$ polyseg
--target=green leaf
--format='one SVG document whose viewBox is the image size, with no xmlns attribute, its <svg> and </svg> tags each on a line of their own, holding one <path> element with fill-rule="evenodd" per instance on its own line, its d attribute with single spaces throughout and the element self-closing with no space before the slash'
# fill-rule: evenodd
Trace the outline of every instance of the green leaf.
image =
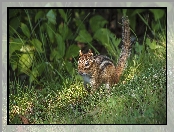
<svg viewBox="0 0 174 132">
<path fill-rule="evenodd" d="M 137 13 L 142 13 L 142 12 L 146 11 L 145 9 L 137 9 L 135 10 L 131 13 L 131 17 L 129 19 L 131 19 L 134 16 L 135 17 L 137 15 Z M 134 18 L 135 19 L 135 18 Z"/>
<path fill-rule="evenodd" d="M 19 51 L 22 47 L 22 45 L 26 42 L 23 42 L 23 40 L 16 38 L 18 39 L 12 39 L 14 40 L 10 41 L 9 50 L 9 57 L 11 57 L 12 53 L 17 50 Z"/>
<path fill-rule="evenodd" d="M 44 46 L 47 42 L 47 38 L 45 37 L 45 33 L 42 33 L 42 31 L 39 35 L 39 39 Z"/>
<path fill-rule="evenodd" d="M 51 24 L 47 24 L 47 33 L 52 44 L 53 42 L 54 44 L 55 36 L 55 26 L 54 25 L 50 23 Z"/>
<path fill-rule="evenodd" d="M 44 31 L 47 30 L 47 23 L 43 22 L 45 23 L 41 24 L 40 28 L 42 32 L 46 32 Z"/>
<path fill-rule="evenodd" d="M 127 9 L 122 9 L 124 17 L 125 16 L 126 16 Z"/>
<path fill-rule="evenodd" d="M 144 47 L 143 45 L 139 45 L 139 43 L 137 41 L 135 44 L 135 51 L 140 54 L 140 52 L 141 54 Z"/>
<path fill-rule="evenodd" d="M 32 65 L 33 60 L 34 56 L 34 54 L 32 53 L 28 54 L 22 54 L 20 58 L 19 59 L 20 71 L 27 74 L 28 76 L 29 74 L 30 69 L 29 69 Z"/>
<path fill-rule="evenodd" d="M 15 62 L 12 62 L 14 63 L 11 63 L 12 70 L 15 71 L 16 67 L 17 69 L 17 64 L 19 63 Z"/>
<path fill-rule="evenodd" d="M 73 71 L 73 66 L 71 62 L 67 61 L 65 61 L 65 65 L 67 70 L 71 75 Z"/>
<path fill-rule="evenodd" d="M 161 26 L 160 25 L 160 24 L 155 22 L 154 20 L 152 23 L 151 21 L 152 28 L 154 31 L 159 30 Z"/>
<path fill-rule="evenodd" d="M 30 76 L 30 82 L 34 82 L 32 81 L 37 80 L 35 79 L 39 76 L 41 76 L 41 75 L 45 69 L 46 65 L 46 63 L 45 62 L 41 62 L 43 63 L 39 63 L 36 67 L 33 68 Z"/>
<path fill-rule="evenodd" d="M 146 40 L 146 44 L 148 45 L 152 42 L 151 41 L 148 37 Z"/>
<path fill-rule="evenodd" d="M 17 31 L 17 29 L 20 25 L 20 18 L 18 17 L 13 18 L 11 21 L 10 19 L 9 26 L 9 31 L 11 37 L 15 32 L 16 29 Z"/>
<path fill-rule="evenodd" d="M 79 19 L 75 19 L 76 26 L 81 30 L 85 30 L 86 29 L 84 23 Z"/>
<path fill-rule="evenodd" d="M 63 57 L 64 55 L 60 48 L 56 47 L 57 48 L 52 49 L 50 56 L 50 60 L 52 61 L 54 59 L 59 59 Z"/>
<path fill-rule="evenodd" d="M 63 9 L 60 9 L 58 10 L 61 16 L 64 20 L 66 23 L 67 21 L 67 16 L 64 11 Z"/>
<path fill-rule="evenodd" d="M 34 46 L 37 51 L 37 52 L 42 53 L 43 53 L 42 44 L 38 39 L 32 39 L 31 42 L 33 46 Z"/>
<path fill-rule="evenodd" d="M 20 50 L 22 52 L 27 53 L 35 51 L 35 47 L 30 45 L 25 44 L 25 45 L 22 46 Z"/>
<path fill-rule="evenodd" d="M 15 71 L 15 70 L 18 66 L 19 57 L 16 55 L 12 56 L 11 57 L 9 60 L 13 71 Z"/>
<path fill-rule="evenodd" d="M 136 16 L 132 16 L 131 18 L 130 16 L 130 26 L 135 32 L 136 22 Z"/>
<path fill-rule="evenodd" d="M 157 45 L 155 41 L 153 39 L 152 43 L 149 38 L 146 39 L 146 43 L 150 48 L 150 49 L 154 50 L 158 48 L 162 48 L 162 46 Z"/>
<path fill-rule="evenodd" d="M 70 45 L 67 50 L 66 53 L 66 58 L 75 57 L 79 54 L 79 50 L 80 50 L 78 46 L 74 44 L 72 45 Z"/>
<path fill-rule="evenodd" d="M 92 17 L 89 22 L 90 24 L 91 29 L 94 33 L 95 32 L 100 28 L 103 28 L 105 24 L 109 23 L 106 21 L 108 20 L 105 20 L 102 16 L 98 15 L 97 15 L 93 17 Z"/>
<path fill-rule="evenodd" d="M 68 39 L 73 40 L 74 40 L 74 36 L 70 28 L 68 28 L 68 32 L 66 36 L 64 36 L 66 37 L 62 39 L 66 40 L 70 40 Z"/>
<path fill-rule="evenodd" d="M 153 13 L 155 20 L 156 21 L 164 16 L 164 12 L 165 14 L 164 10 L 160 9 L 151 9 L 149 10 Z"/>
<path fill-rule="evenodd" d="M 49 11 L 46 15 L 46 16 L 48 19 L 48 21 L 54 25 L 56 24 L 56 15 L 52 9 L 50 10 Z"/>
<path fill-rule="evenodd" d="M 68 36 L 69 32 L 69 29 L 67 25 L 65 24 L 60 24 L 59 27 L 59 31 L 61 35 L 63 38 L 64 41 Z"/>
<path fill-rule="evenodd" d="M 118 57 L 118 52 L 120 52 L 118 48 L 119 42 L 120 44 L 121 39 L 116 39 L 115 35 L 114 34 L 110 32 L 110 30 L 103 28 L 100 29 L 95 32 L 97 33 L 95 33 L 93 38 L 97 40 L 99 42 L 104 46 L 105 46 L 105 48 L 110 52 L 108 52 L 109 54 L 114 56 L 117 57 Z"/>
<path fill-rule="evenodd" d="M 36 23 L 38 19 L 43 18 L 44 18 L 45 15 L 43 11 L 39 11 L 35 16 L 35 21 Z"/>
<path fill-rule="evenodd" d="M 50 58 L 51 62 L 55 57 L 56 56 L 58 51 L 57 48 L 53 48 L 55 49 L 51 50 Z"/>
<path fill-rule="evenodd" d="M 85 30 L 80 30 L 79 34 L 76 38 L 75 41 L 86 43 L 88 43 L 92 41 L 92 38 L 90 34 Z"/>
<path fill-rule="evenodd" d="M 121 38 L 116 38 L 115 34 L 112 33 L 109 35 L 110 41 L 111 42 L 107 43 L 109 44 L 104 47 L 109 51 L 109 54 L 116 57 L 116 58 L 120 57 L 118 56 L 120 52 L 119 47 L 118 47 L 121 41 Z"/>
<path fill-rule="evenodd" d="M 29 38 L 30 38 L 30 32 L 26 24 L 22 23 L 21 24 L 21 28 L 23 33 Z"/>
<path fill-rule="evenodd" d="M 65 54 L 65 44 L 61 35 L 57 34 L 56 35 L 56 39 L 57 47 L 57 51 L 56 58 L 58 59 L 62 58 Z"/>
<path fill-rule="evenodd" d="M 109 43 L 109 37 L 111 33 L 108 29 L 102 28 L 100 28 L 100 29 L 96 31 L 94 35 L 94 39 L 95 39 L 100 42 L 104 45 L 107 46 Z"/>
</svg>

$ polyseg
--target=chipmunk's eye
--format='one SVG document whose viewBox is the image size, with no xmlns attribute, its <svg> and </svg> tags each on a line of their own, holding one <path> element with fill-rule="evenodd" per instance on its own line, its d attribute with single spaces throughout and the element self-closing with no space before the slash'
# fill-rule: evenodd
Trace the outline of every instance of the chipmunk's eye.
<svg viewBox="0 0 174 132">
<path fill-rule="evenodd" d="M 85 66 L 88 66 L 89 64 L 89 62 L 87 60 L 85 63 Z"/>
</svg>

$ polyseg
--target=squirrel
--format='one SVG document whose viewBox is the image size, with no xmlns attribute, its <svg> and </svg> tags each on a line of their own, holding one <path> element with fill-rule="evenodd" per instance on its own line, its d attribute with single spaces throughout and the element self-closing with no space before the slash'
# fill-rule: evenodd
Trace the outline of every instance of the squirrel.
<svg viewBox="0 0 174 132">
<path fill-rule="evenodd" d="M 92 86 L 92 90 L 91 88 L 92 94 L 101 84 L 105 84 L 105 85 L 109 92 L 110 91 L 110 87 L 119 82 L 121 74 L 122 74 L 126 64 L 127 59 L 129 55 L 129 49 L 131 45 L 130 31 L 129 20 L 127 16 L 123 17 L 122 18 L 122 41 L 123 45 L 121 51 L 120 56 L 118 60 L 116 67 L 113 62 L 109 57 L 102 55 L 98 55 L 94 56 L 91 50 L 89 49 L 88 53 L 83 54 L 81 50 L 79 52 L 78 68 L 78 72 L 82 77 L 84 81 L 84 86 L 87 91 L 90 92 L 90 90 L 87 86 L 87 84 L 93 85 Z"/>
</svg>

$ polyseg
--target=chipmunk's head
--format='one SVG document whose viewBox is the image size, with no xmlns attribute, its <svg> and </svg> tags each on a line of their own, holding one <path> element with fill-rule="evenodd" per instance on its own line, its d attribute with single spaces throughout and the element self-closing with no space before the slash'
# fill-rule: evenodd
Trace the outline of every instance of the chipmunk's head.
<svg viewBox="0 0 174 132">
<path fill-rule="evenodd" d="M 88 73 L 88 71 L 90 71 L 91 66 L 92 66 L 94 61 L 94 57 L 92 51 L 89 49 L 88 53 L 84 53 L 86 54 L 82 53 L 81 49 L 79 52 L 79 57 L 80 55 L 78 62 L 78 71 L 80 75 L 83 73 Z"/>
</svg>

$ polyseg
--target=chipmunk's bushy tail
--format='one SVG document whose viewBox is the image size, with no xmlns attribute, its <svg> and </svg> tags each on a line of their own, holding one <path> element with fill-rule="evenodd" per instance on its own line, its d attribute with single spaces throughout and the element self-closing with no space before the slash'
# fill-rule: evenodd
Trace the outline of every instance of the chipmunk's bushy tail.
<svg viewBox="0 0 174 132">
<path fill-rule="evenodd" d="M 131 44 L 130 31 L 129 20 L 127 16 L 123 17 L 122 18 L 122 44 L 123 42 L 122 48 L 119 59 L 118 58 L 118 62 L 116 68 L 116 73 L 118 77 L 119 80 L 120 76 L 122 73 L 125 67 L 127 60 L 127 59 L 129 55 L 130 49 L 129 51 Z"/>
</svg>

